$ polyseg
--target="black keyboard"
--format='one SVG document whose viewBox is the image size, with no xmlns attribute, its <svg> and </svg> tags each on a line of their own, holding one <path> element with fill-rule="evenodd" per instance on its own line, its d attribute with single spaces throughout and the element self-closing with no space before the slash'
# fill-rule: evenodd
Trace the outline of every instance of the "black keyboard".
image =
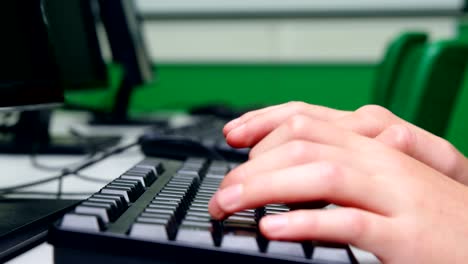
<svg viewBox="0 0 468 264">
<path fill-rule="evenodd" d="M 269 241 L 259 233 L 257 222 L 264 216 L 271 214 L 280 214 L 291 210 L 284 204 L 273 204 L 263 207 L 239 212 L 222 221 L 212 220 L 208 212 L 208 202 L 217 189 L 225 174 L 238 164 L 194 158 L 183 161 L 161 159 L 145 159 L 111 182 L 98 192 L 79 204 L 52 227 L 49 233 L 49 241 L 54 247 L 54 263 L 176 263 L 184 262 L 203 263 L 323 263 L 337 264 L 358 263 L 347 245 L 330 244 L 313 241 L 303 242 Z"/>
<path fill-rule="evenodd" d="M 149 157 L 163 157 L 182 160 L 188 157 L 204 157 L 217 160 L 244 161 L 248 159 L 249 148 L 239 149 L 233 148 L 227 144 L 222 133 L 222 130 L 227 120 L 209 116 L 194 116 L 188 124 L 174 127 L 168 126 L 156 126 L 147 131 L 140 138 L 140 144 L 142 152 Z"/>
</svg>

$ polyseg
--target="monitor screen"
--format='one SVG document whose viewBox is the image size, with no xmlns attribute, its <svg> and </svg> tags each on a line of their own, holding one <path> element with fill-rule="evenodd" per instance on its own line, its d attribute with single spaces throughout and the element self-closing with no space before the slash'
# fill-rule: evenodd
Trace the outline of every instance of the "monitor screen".
<svg viewBox="0 0 468 264">
<path fill-rule="evenodd" d="M 107 88 L 108 83 L 107 69 L 102 54 L 96 28 L 97 19 L 96 15 L 97 11 L 97 0 L 43 0 L 44 12 L 48 23 L 49 35 L 54 48 L 54 54 L 60 69 L 61 79 L 66 90 L 83 89 Z"/>
<path fill-rule="evenodd" d="M 0 117 L 0 153 L 17 154 L 88 154 L 95 149 L 105 148 L 115 144 L 120 140 L 119 136 L 76 137 L 65 135 L 51 135 L 50 125 L 52 118 L 52 108 L 60 105 L 64 100 L 64 92 L 59 63 L 57 63 L 50 37 L 47 17 L 44 11 L 44 0 L 5 0 L 0 2 L 0 33 L 2 37 L 0 44 Z"/>
<path fill-rule="evenodd" d="M 61 88 L 59 75 L 48 37 L 46 22 L 43 15 L 40 0 L 29 0 L 25 1 L 9 0 L 3 0 L 0 5 L 0 32 L 2 37 L 0 43 L 0 109 L 4 110 L 7 109 L 27 107 L 59 103 L 63 103 L 63 91 Z"/>
<path fill-rule="evenodd" d="M 126 77 L 130 86 L 141 85 L 147 83 L 153 79 L 153 72 L 151 66 L 151 62 L 146 50 L 145 43 L 143 38 L 134 0 L 99 0 L 99 4 L 101 19 L 107 34 L 111 50 L 113 61 L 122 65 L 126 72 Z"/>
</svg>

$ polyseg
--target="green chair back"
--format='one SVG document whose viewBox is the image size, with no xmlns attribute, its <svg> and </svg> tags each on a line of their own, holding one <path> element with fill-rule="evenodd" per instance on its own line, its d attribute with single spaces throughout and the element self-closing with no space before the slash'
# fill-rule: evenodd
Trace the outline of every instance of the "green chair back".
<svg viewBox="0 0 468 264">
<path fill-rule="evenodd" d="M 373 104 L 377 104 L 386 107 L 388 107 L 393 95 L 395 83 L 400 73 L 402 66 L 412 62 L 414 53 L 421 49 L 427 41 L 428 37 L 426 33 L 420 32 L 405 32 L 392 41 L 388 47 L 381 63 L 378 68 L 373 89 L 372 102 Z"/>
<path fill-rule="evenodd" d="M 458 40 L 444 40 L 428 44 L 420 51 L 415 53 L 413 57 L 414 61 L 421 61 L 415 67 L 414 64 L 403 66 L 401 75 L 398 79 L 389 109 L 398 116 L 439 136 L 444 137 L 458 93 L 461 88 L 468 59 L 468 45 Z"/>
<path fill-rule="evenodd" d="M 468 158 L 468 138 L 467 134 L 468 128 L 468 82 L 466 81 L 468 76 L 467 72 L 465 70 L 465 77 L 462 88 L 459 92 L 459 96 L 457 96 L 457 100 L 447 129 L 445 138 L 450 142 Z"/>
</svg>

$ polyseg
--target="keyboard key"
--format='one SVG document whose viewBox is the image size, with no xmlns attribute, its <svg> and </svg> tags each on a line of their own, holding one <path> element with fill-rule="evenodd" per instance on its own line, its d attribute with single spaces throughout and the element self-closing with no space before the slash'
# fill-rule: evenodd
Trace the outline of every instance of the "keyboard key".
<svg viewBox="0 0 468 264">
<path fill-rule="evenodd" d="M 244 250 L 247 251 L 261 251 L 260 245 L 257 241 L 257 237 L 256 233 L 252 232 L 241 231 L 232 232 L 224 235 L 222 239 L 221 247 L 225 249 L 230 249 L 238 251 Z M 266 247 L 263 244 L 262 247 Z"/>
<path fill-rule="evenodd" d="M 206 230 L 202 230 L 189 228 L 182 227 L 177 231 L 176 241 L 183 242 L 187 242 L 196 244 L 200 244 L 215 245 L 212 236 L 212 234 Z"/>
<path fill-rule="evenodd" d="M 130 198 L 126 189 L 112 188 L 106 187 L 102 189 L 101 188 L 101 193 L 104 194 L 112 194 L 119 195 L 123 196 L 127 204 L 131 202 Z"/>
<path fill-rule="evenodd" d="M 149 204 L 147 208 L 163 209 L 170 210 L 176 211 L 177 207 L 176 205 L 170 205 L 156 204 L 150 203 L 152 204 Z"/>
<path fill-rule="evenodd" d="M 159 175 L 163 173 L 164 171 L 164 167 L 162 163 L 160 161 L 152 159 L 146 159 L 144 160 L 135 166 L 137 168 L 147 169 L 151 169 L 156 175 Z"/>
<path fill-rule="evenodd" d="M 200 158 L 195 158 L 191 157 L 187 159 L 186 158 L 185 164 L 194 164 L 202 166 L 206 163 L 206 159 Z"/>
<path fill-rule="evenodd" d="M 139 181 L 142 185 L 144 187 L 149 187 L 145 181 L 145 177 L 143 176 L 139 176 L 125 175 L 126 174 L 122 175 L 119 179 L 128 180 L 134 180 Z"/>
<path fill-rule="evenodd" d="M 189 242 L 194 242 L 195 244 L 195 240 L 198 240 L 203 238 L 207 240 L 198 242 L 200 243 L 213 245 L 217 247 L 221 246 L 222 232 L 222 226 L 219 221 L 215 221 L 205 220 L 206 221 L 190 220 L 187 219 L 182 222 L 178 232 L 177 239 L 182 241 Z M 195 238 L 190 236 L 195 236 Z"/>
<path fill-rule="evenodd" d="M 166 229 L 165 224 L 163 219 L 160 220 L 161 224 L 136 223 L 132 225 L 132 227 L 129 236 L 135 238 L 149 239 L 153 240 L 155 239 L 158 240 L 165 240 L 169 239 Z"/>
<path fill-rule="evenodd" d="M 113 206 L 116 213 L 117 214 L 119 214 L 121 210 L 120 209 L 118 204 L 117 201 L 110 199 L 99 198 L 91 197 L 86 200 L 87 201 L 98 203 L 100 203 L 111 204 Z"/>
<path fill-rule="evenodd" d="M 192 216 L 203 217 L 209 219 L 211 218 L 211 214 L 210 216 L 209 212 L 198 212 L 189 210 L 187 213 L 188 216 Z"/>
<path fill-rule="evenodd" d="M 181 199 L 183 198 L 185 194 L 179 194 L 165 193 L 161 192 L 158 196 L 160 197 L 164 197 L 177 199 Z"/>
<path fill-rule="evenodd" d="M 145 186 L 151 186 L 152 184 L 157 178 L 156 174 L 152 171 L 150 170 L 141 171 L 143 170 L 131 170 L 126 172 L 121 176 L 136 176 L 143 177 L 145 182 Z"/>
<path fill-rule="evenodd" d="M 147 208 L 146 207 L 145 212 L 147 212 L 155 214 L 164 214 L 173 215 L 175 214 L 175 210 L 166 209 L 152 208 Z"/>
<path fill-rule="evenodd" d="M 137 190 L 135 186 L 131 184 L 120 183 L 116 182 L 113 182 L 109 184 L 108 183 L 107 187 L 112 188 L 120 189 L 124 189 L 128 191 L 128 193 L 129 197 L 132 202 L 136 200 L 141 194 L 142 193 L 137 192 Z"/>
<path fill-rule="evenodd" d="M 79 214 L 87 214 L 97 216 L 105 223 L 107 224 L 110 221 L 108 213 L 108 209 L 100 206 L 89 206 L 79 205 L 75 207 L 75 212 Z"/>
<path fill-rule="evenodd" d="M 118 209 L 113 203 L 106 202 L 102 202 L 90 201 L 89 199 L 81 203 L 81 205 L 88 206 L 96 207 L 100 207 L 105 208 L 110 221 L 115 221 L 120 214 L 119 210 Z"/>
<path fill-rule="evenodd" d="M 116 202 L 117 204 L 117 206 L 120 211 L 121 212 L 127 209 L 128 208 L 128 204 L 123 195 L 113 194 L 95 193 L 97 194 L 92 195 L 92 198 L 106 199 L 110 199 Z"/>
<path fill-rule="evenodd" d="M 270 241 L 268 242 L 267 251 L 269 253 L 281 255 L 287 255 L 299 257 L 303 258 L 305 257 L 302 245 L 301 244 L 296 242 L 278 241 Z"/>
<path fill-rule="evenodd" d="M 116 184 L 110 183 L 112 184 L 108 184 L 105 188 L 125 191 L 130 201 L 130 202 L 134 202 L 138 197 L 137 194 L 131 186 L 125 186 L 121 184 Z"/>
<path fill-rule="evenodd" d="M 98 232 L 105 229 L 105 225 L 99 217 L 92 215 L 83 215 L 71 213 L 67 213 L 63 218 L 60 225 L 61 228 L 74 230 L 81 231 L 89 231 Z"/>
<path fill-rule="evenodd" d="M 313 253 L 312 260 L 318 262 L 329 262 L 339 264 L 349 264 L 353 263 L 352 259 L 349 255 L 348 252 L 345 248 L 335 247 L 327 247 L 317 246 L 316 248 L 315 246 Z"/>
<path fill-rule="evenodd" d="M 196 169 L 188 168 L 190 169 L 184 168 L 181 169 L 177 171 L 177 175 L 183 176 L 187 176 L 200 177 L 200 175 L 201 169 Z"/>
<path fill-rule="evenodd" d="M 143 185 L 140 180 L 122 179 L 119 178 L 111 182 L 114 183 L 130 184 L 133 186 L 134 186 L 136 192 L 140 195 L 144 193 L 145 189 Z"/>
</svg>

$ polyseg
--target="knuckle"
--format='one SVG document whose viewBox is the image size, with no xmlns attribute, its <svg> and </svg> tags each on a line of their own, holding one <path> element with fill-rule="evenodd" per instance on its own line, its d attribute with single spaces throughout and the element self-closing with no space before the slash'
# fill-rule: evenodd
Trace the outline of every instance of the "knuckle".
<svg viewBox="0 0 468 264">
<path fill-rule="evenodd" d="M 292 101 L 288 102 L 288 107 L 289 107 L 295 110 L 295 112 L 297 112 L 299 113 L 307 107 L 307 104 L 303 102 L 299 101 Z"/>
<path fill-rule="evenodd" d="M 359 119 L 362 119 L 368 122 L 377 123 L 384 123 L 381 121 L 385 121 L 390 120 L 393 115 L 389 110 L 381 106 L 377 105 L 366 105 L 361 107 L 354 112 L 354 114 L 358 116 Z"/>
<path fill-rule="evenodd" d="M 301 115 L 307 113 L 307 108 L 308 110 L 309 106 L 307 103 L 299 101 L 292 101 L 288 103 L 288 106 L 290 110 L 292 116 L 297 115 Z"/>
<path fill-rule="evenodd" d="M 356 110 L 356 114 L 357 113 L 373 117 L 378 118 L 386 117 L 392 115 L 394 115 L 389 110 L 384 107 L 378 105 L 374 105 L 370 104 L 372 105 L 367 105 L 363 106 Z"/>
<path fill-rule="evenodd" d="M 297 161 L 299 161 L 303 160 L 308 156 L 309 148 L 308 144 L 305 141 L 295 140 L 291 142 L 286 146 L 286 153 L 290 159 Z"/>
<path fill-rule="evenodd" d="M 376 136 L 380 131 L 384 130 L 386 125 L 393 122 L 393 115 L 390 111 L 383 107 L 376 105 L 366 105 L 356 110 L 352 115 L 354 119 L 358 120 L 358 124 L 364 124 L 368 131 L 364 132 L 369 136 Z"/>
<path fill-rule="evenodd" d="M 344 176 L 342 168 L 338 164 L 325 161 L 323 161 L 318 164 L 319 166 L 319 172 L 320 182 L 324 183 L 321 187 L 324 196 L 334 195 L 336 192 L 339 192 L 343 183 L 343 176 Z"/>
<path fill-rule="evenodd" d="M 462 160 L 458 152 L 454 146 L 449 142 L 446 140 L 442 140 L 442 143 L 440 147 L 440 153 L 443 153 L 444 157 L 444 161 L 443 165 L 445 166 L 443 169 L 442 173 L 443 173 L 450 176 L 454 176 L 457 174 L 458 170 L 461 165 Z"/>
<path fill-rule="evenodd" d="M 416 139 L 416 137 L 412 130 L 408 127 L 403 125 L 394 125 L 390 127 L 385 130 L 391 130 L 389 131 L 393 134 L 394 140 L 394 147 L 399 150 L 405 153 L 407 153 L 411 152 L 412 147 L 415 143 Z"/>
<path fill-rule="evenodd" d="M 360 240 L 367 231 L 369 228 L 369 224 L 364 215 L 361 211 L 354 209 L 349 208 L 347 212 L 347 217 L 343 220 L 347 221 L 346 223 L 347 228 L 348 226 L 349 235 L 353 237 L 351 238 L 356 241 Z"/>
<path fill-rule="evenodd" d="M 288 119 L 287 124 L 286 122 L 287 129 L 289 133 L 294 138 L 302 138 L 308 131 L 308 118 L 299 114 Z"/>
</svg>

